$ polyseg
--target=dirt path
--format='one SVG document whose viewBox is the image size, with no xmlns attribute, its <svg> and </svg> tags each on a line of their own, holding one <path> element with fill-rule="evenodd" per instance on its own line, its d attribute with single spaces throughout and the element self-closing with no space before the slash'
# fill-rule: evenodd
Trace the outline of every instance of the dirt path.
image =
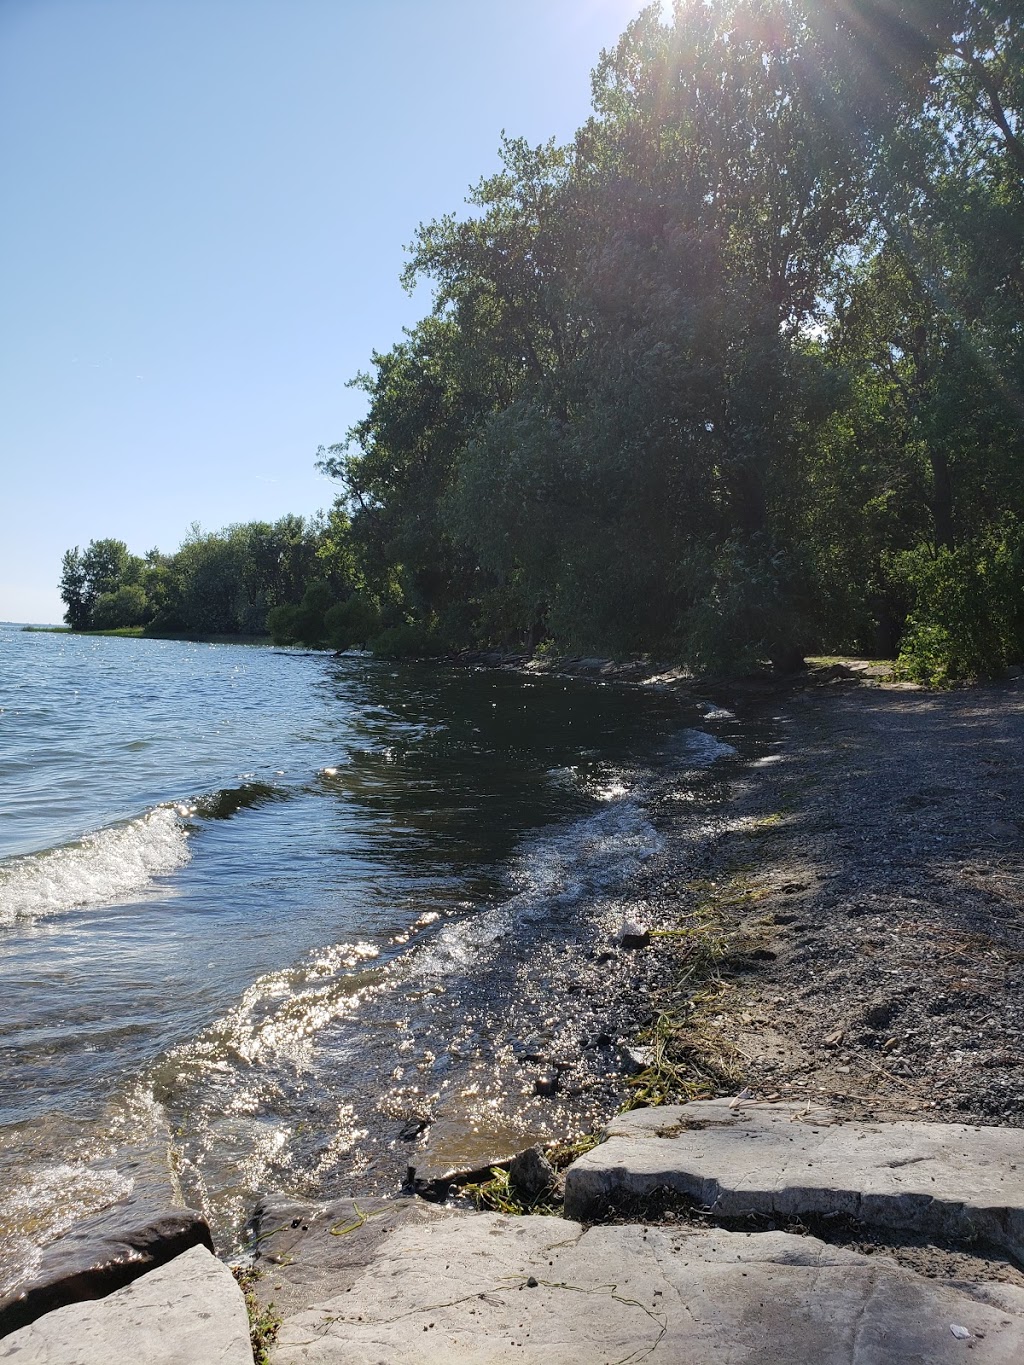
<svg viewBox="0 0 1024 1365">
<path fill-rule="evenodd" d="M 761 1097 L 826 1099 L 833 1107 L 859 1117 L 917 1117 L 1024 1127 L 1024 685 L 1019 681 L 944 695 L 846 682 L 795 693 L 777 709 L 781 744 L 755 763 L 735 789 L 728 826 L 714 842 L 711 900 L 731 938 L 732 984 L 708 1025 L 732 1049 L 740 1080 Z"/>
</svg>

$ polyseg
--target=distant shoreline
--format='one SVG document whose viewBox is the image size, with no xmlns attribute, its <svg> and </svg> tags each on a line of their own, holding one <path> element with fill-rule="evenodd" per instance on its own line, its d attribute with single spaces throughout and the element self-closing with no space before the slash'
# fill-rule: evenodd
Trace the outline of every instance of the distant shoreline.
<svg viewBox="0 0 1024 1365">
<path fill-rule="evenodd" d="M 24 625 L 19 628 L 24 633 L 51 633 L 85 637 L 107 637 L 158 640 L 173 640 L 196 643 L 263 644 L 271 644 L 270 634 L 196 633 L 152 632 L 143 627 L 125 627 L 103 630 L 74 630 L 67 626 Z"/>
</svg>

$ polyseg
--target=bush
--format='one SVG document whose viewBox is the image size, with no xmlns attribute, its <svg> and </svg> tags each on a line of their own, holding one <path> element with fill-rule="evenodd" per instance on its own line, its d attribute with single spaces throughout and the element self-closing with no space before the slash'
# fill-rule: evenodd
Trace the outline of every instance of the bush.
<svg viewBox="0 0 1024 1365">
<path fill-rule="evenodd" d="M 152 613 L 145 591 L 140 584 L 123 585 L 114 592 L 101 595 L 92 610 L 90 624 L 92 629 L 105 630 L 144 625 Z"/>
<path fill-rule="evenodd" d="M 274 644 L 281 645 L 289 645 L 296 642 L 296 620 L 298 609 L 295 605 L 282 604 L 270 610 L 267 616 L 267 628 Z"/>
<path fill-rule="evenodd" d="M 334 605 L 325 613 L 324 626 L 327 640 L 331 647 L 337 650 L 344 650 L 357 645 L 363 645 L 381 630 L 380 613 L 372 600 L 360 593 L 355 593 L 346 600 Z"/>
<path fill-rule="evenodd" d="M 959 681 L 997 676 L 1011 663 L 1024 658 L 1024 528 L 1014 520 L 990 532 L 987 536 L 955 549 L 909 551 L 900 557 L 899 566 L 912 592 L 913 603 L 897 662 L 899 676 L 933 686 L 947 686 Z"/>
<path fill-rule="evenodd" d="M 446 652 L 443 641 L 427 627 L 418 623 L 405 623 L 388 628 L 370 641 L 370 647 L 376 656 L 386 658 L 423 658 L 438 657 Z"/>
<path fill-rule="evenodd" d="M 301 601 L 297 606 L 284 605 L 272 609 L 267 615 L 267 627 L 275 644 L 285 645 L 297 643 L 313 649 L 328 648 L 328 641 L 325 617 L 332 605 L 333 597 L 329 586 L 323 581 L 315 580 L 307 586 Z"/>
<path fill-rule="evenodd" d="M 801 666 L 806 634 L 795 584 L 801 579 L 785 555 L 755 538 L 749 546 L 729 539 L 704 561 L 705 547 L 689 569 L 692 576 L 694 604 L 685 622 L 685 656 L 703 670 L 711 672 L 757 671 L 766 661 L 784 672 Z"/>
</svg>

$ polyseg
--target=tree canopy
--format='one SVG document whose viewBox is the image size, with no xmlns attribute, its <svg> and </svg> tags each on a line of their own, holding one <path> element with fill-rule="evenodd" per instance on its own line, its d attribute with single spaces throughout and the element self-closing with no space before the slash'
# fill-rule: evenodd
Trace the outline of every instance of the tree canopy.
<svg viewBox="0 0 1024 1365">
<path fill-rule="evenodd" d="M 1024 655 L 1024 44 L 1019 6 L 1009 0 L 678 0 L 669 19 L 657 3 L 644 10 L 594 68 L 592 115 L 566 146 L 503 138 L 499 169 L 473 187 L 464 208 L 421 226 L 409 251 L 404 283 L 431 287 L 430 312 L 353 382 L 366 393 L 367 413 L 318 462 L 342 487 L 330 519 L 196 533 L 169 560 L 134 561 L 117 541 L 66 556 L 62 585 L 70 622 L 135 614 L 194 628 L 272 628 L 276 638 L 333 647 L 378 640 L 386 650 L 486 645 L 670 657 L 701 667 L 791 666 L 808 650 L 898 653 L 906 674 L 934 681 L 994 672 Z"/>
</svg>

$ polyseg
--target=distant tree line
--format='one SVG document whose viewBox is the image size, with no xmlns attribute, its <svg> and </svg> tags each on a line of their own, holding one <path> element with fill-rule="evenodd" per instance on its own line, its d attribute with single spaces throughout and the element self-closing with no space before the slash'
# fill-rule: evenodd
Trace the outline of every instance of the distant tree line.
<svg viewBox="0 0 1024 1365">
<path fill-rule="evenodd" d="M 500 170 L 474 187 L 468 209 L 419 228 L 404 280 L 432 284 L 432 311 L 355 381 L 368 395 L 367 415 L 318 459 L 343 490 L 302 582 L 281 590 L 238 570 L 222 618 L 254 622 L 264 612 L 277 638 L 324 644 L 373 638 L 383 651 L 437 651 L 472 643 L 608 654 L 643 652 L 709 669 L 794 664 L 810 650 L 897 654 L 906 675 L 934 681 L 990 673 L 1024 657 L 1024 29 L 1018 0 L 680 0 L 670 21 L 652 4 L 594 70 L 592 115 L 567 146 L 504 140 Z M 167 562 L 146 560 L 116 582 L 74 557 L 64 570 L 85 573 L 91 614 L 159 598 L 146 577 L 164 568 L 176 583 L 166 611 L 184 621 L 192 582 L 183 565 L 217 555 L 198 537 Z M 214 540 L 228 558 L 252 528 L 235 528 Z"/>
<path fill-rule="evenodd" d="M 269 616 L 276 612 L 280 620 L 298 610 L 308 592 L 326 592 L 332 602 L 346 598 L 355 590 L 347 542 L 347 519 L 340 508 L 327 517 L 285 516 L 274 523 L 252 522 L 208 534 L 195 525 L 174 555 L 152 550 L 142 557 L 130 553 L 122 541 L 111 539 L 94 540 L 81 552 L 77 547 L 64 554 L 60 591 L 66 607 L 65 620 L 73 629 L 92 630 L 143 627 L 155 634 L 267 634 Z"/>
</svg>

